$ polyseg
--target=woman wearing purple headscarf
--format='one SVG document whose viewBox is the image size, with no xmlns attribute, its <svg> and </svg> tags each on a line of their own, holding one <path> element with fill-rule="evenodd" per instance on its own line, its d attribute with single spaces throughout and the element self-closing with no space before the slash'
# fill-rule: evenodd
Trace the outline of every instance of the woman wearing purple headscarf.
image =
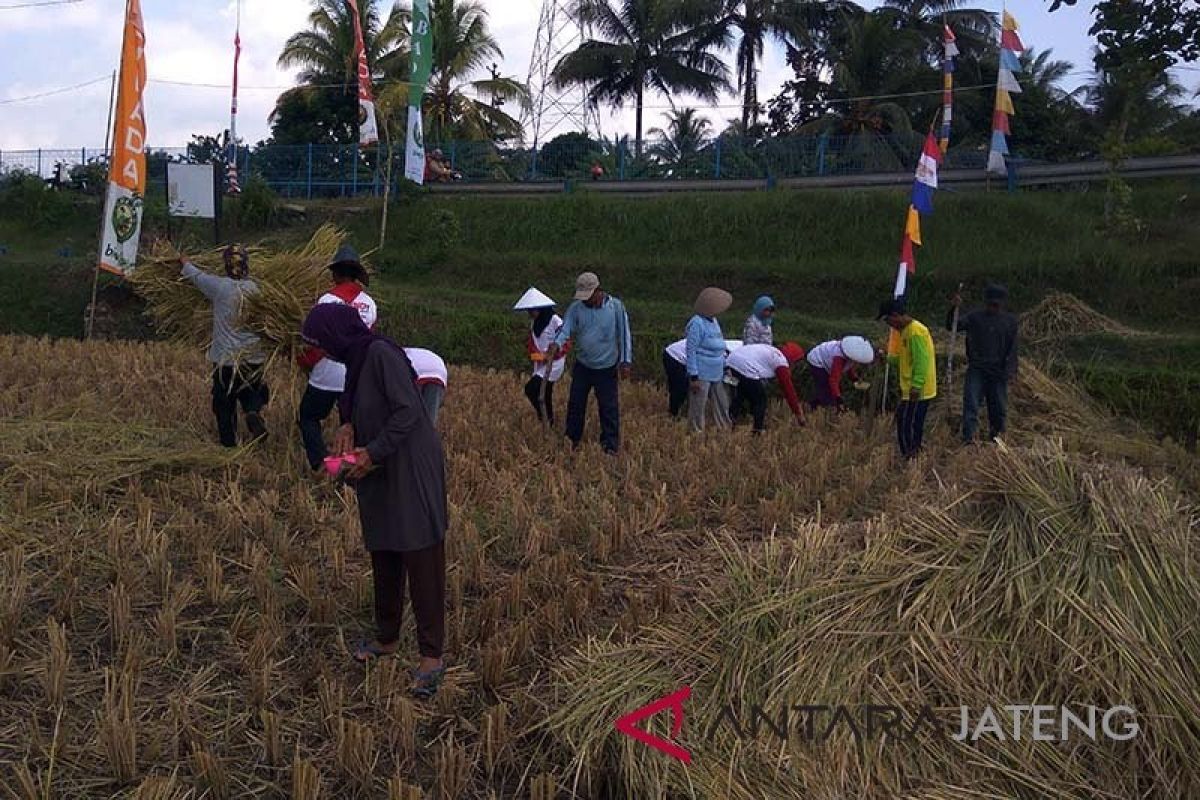
<svg viewBox="0 0 1200 800">
<path fill-rule="evenodd" d="M 448 521 L 443 446 L 423 405 L 413 369 L 403 350 L 390 339 L 370 332 L 355 309 L 338 303 L 315 306 L 303 324 L 302 338 L 348 368 L 341 401 L 343 419 L 350 420 L 356 464 L 347 474 L 357 492 L 364 543 L 372 558 L 377 639 L 359 643 L 353 657 L 362 663 L 397 652 L 405 589 L 407 582 L 416 624 L 420 656 L 412 692 L 423 698 L 435 694 L 444 674 L 445 570 L 444 539 Z"/>
</svg>

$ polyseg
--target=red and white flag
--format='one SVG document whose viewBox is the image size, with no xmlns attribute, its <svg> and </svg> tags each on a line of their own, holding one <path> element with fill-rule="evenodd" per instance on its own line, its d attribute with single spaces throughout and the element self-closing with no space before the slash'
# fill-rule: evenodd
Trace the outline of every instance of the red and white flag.
<svg viewBox="0 0 1200 800">
<path fill-rule="evenodd" d="M 355 48 L 357 55 L 358 98 L 359 108 L 359 144 L 363 147 L 376 143 L 378 139 L 375 105 L 373 100 L 372 83 L 367 61 L 360 13 L 357 0 L 348 0 L 353 19 L 355 38 Z"/>
</svg>

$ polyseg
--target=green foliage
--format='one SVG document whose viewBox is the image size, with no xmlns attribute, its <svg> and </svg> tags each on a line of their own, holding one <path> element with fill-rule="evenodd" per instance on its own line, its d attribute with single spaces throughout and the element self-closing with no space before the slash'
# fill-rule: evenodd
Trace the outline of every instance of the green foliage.
<svg viewBox="0 0 1200 800">
<path fill-rule="evenodd" d="M 48 188 L 44 180 L 36 175 L 21 171 L 14 171 L 0 178 L 0 216 L 21 220 L 23 224 L 35 230 L 47 230 L 63 223 L 71 214 L 72 204 L 68 194 Z"/>
<path fill-rule="evenodd" d="M 462 229 L 458 216 L 448 208 L 434 208 L 429 215 L 429 239 L 435 255 L 439 260 L 443 260 L 462 244 Z"/>
<path fill-rule="evenodd" d="M 555 137 L 543 145 L 538 153 L 537 170 L 539 176 L 556 178 L 583 177 L 601 152 L 601 145 L 586 134 L 578 132 L 569 132 Z"/>
<path fill-rule="evenodd" d="M 239 229 L 264 229 L 277 220 L 279 212 L 279 200 L 277 195 L 261 177 L 253 176 L 242 188 L 242 192 L 232 204 L 235 210 L 235 219 Z"/>
</svg>

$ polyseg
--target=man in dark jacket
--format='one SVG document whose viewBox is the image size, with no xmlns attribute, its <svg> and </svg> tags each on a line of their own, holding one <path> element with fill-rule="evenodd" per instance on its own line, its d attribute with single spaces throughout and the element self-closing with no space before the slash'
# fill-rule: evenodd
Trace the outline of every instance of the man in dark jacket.
<svg viewBox="0 0 1200 800">
<path fill-rule="evenodd" d="M 959 316 L 958 327 L 966 336 L 967 366 L 964 383 L 963 420 L 963 441 L 968 444 L 974 440 L 981 400 L 986 402 L 990 429 L 989 438 L 993 440 L 1005 433 L 1008 399 L 1008 383 L 1016 375 L 1018 354 L 1018 321 L 1016 316 L 1006 310 L 1007 291 L 1003 286 L 991 285 L 984 290 L 985 307 Z M 954 331 L 955 313 L 961 307 L 961 296 L 955 293 L 947 318 L 947 329 Z"/>
</svg>

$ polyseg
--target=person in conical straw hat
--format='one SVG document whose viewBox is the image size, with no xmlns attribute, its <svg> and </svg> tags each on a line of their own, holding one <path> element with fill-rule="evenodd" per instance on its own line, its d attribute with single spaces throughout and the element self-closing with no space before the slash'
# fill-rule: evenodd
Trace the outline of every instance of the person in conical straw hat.
<svg viewBox="0 0 1200 800">
<path fill-rule="evenodd" d="M 563 320 L 556 312 L 556 304 L 550 297 L 534 287 L 530 287 L 514 305 L 512 310 L 526 312 L 530 319 L 530 330 L 526 345 L 532 365 L 532 376 L 525 386 L 524 391 L 540 421 L 546 421 L 552 428 L 555 421 L 553 399 L 553 388 L 565 372 L 566 355 L 570 348 L 570 342 L 557 352 L 552 360 L 547 359 L 547 352 L 563 325 Z"/>
<path fill-rule="evenodd" d="M 813 382 L 809 403 L 811 408 L 834 407 L 840 414 L 846 410 L 841 387 L 843 374 L 857 381 L 859 367 L 873 363 L 876 358 L 875 348 L 862 336 L 848 336 L 841 339 L 826 341 L 811 348 L 806 356 Z"/>
<path fill-rule="evenodd" d="M 725 339 L 717 317 L 729 309 L 734 299 L 728 291 L 714 287 L 708 287 L 701 291 L 695 302 L 694 312 L 685 329 L 686 351 L 686 366 L 689 379 L 689 424 L 694 433 L 704 430 L 706 414 L 711 406 L 714 424 L 719 428 L 731 427 L 728 392 L 724 382 L 726 351 Z"/>
</svg>

